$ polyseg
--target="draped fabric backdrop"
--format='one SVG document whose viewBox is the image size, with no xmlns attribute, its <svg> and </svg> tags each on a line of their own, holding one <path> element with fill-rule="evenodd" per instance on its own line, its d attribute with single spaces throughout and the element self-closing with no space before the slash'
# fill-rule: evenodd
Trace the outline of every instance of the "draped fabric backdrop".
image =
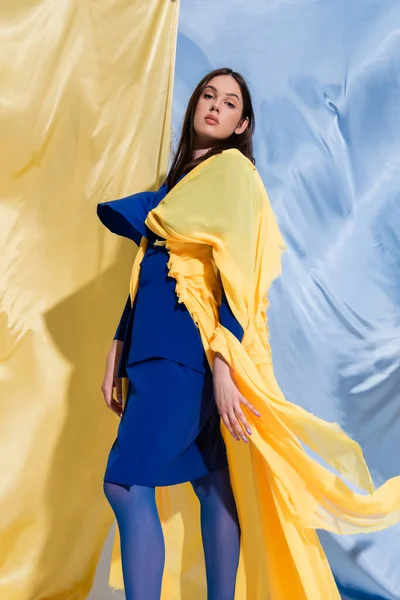
<svg viewBox="0 0 400 600">
<path fill-rule="evenodd" d="M 95 220 L 95 203 L 156 186 L 166 168 L 178 3 L 167 0 L 129 1 L 5 0 L 0 7 L 0 69 L 2 169 L 0 175 L 2 248 L 0 256 L 0 353 L 1 426 L 0 549 L 1 555 L 0 596 L 8 600 L 83 599 L 89 591 L 102 547 L 113 518 L 102 492 L 103 467 L 119 421 L 104 407 L 100 392 L 105 355 L 125 299 L 133 248 L 108 234 Z M 288 399 L 327 419 L 337 421 L 362 444 L 376 484 L 400 472 L 398 457 L 399 422 L 400 290 L 398 275 L 400 214 L 398 192 L 400 182 L 399 51 L 400 8 L 397 0 L 255 0 L 245 3 L 238 0 L 186 0 L 181 8 L 175 77 L 173 121 L 176 132 L 192 88 L 208 69 L 228 65 L 243 72 L 252 85 L 257 121 L 256 158 L 288 246 L 283 277 L 273 285 L 269 318 L 276 374 Z M 398 526 L 363 538 L 320 535 L 345 596 L 351 598 L 400 598 Z M 172 495 L 159 494 L 159 504 L 168 530 L 186 540 L 186 552 L 167 555 L 167 585 L 174 589 L 183 572 L 182 599 L 204 597 L 204 573 L 200 566 L 198 523 L 187 519 L 197 508 L 183 485 Z M 122 586 L 116 537 L 110 584 Z M 183 497 L 188 510 L 186 517 L 177 508 Z"/>
<path fill-rule="evenodd" d="M 282 278 L 273 285 L 269 318 L 276 375 L 287 399 L 328 420 L 338 421 L 362 446 L 376 484 L 400 473 L 399 448 L 400 426 L 400 281 L 398 272 L 400 247 L 400 62 L 400 5 L 398 0 L 291 0 L 214 1 L 193 0 L 182 3 L 179 24 L 173 112 L 174 131 L 178 131 L 189 94 L 202 75 L 213 68 L 227 65 L 242 72 L 251 83 L 256 111 L 256 159 L 289 249 L 284 258 Z M 347 598 L 400 598 L 400 527 L 366 536 L 336 537 L 325 534 L 320 535 L 331 564 Z"/>
<path fill-rule="evenodd" d="M 116 433 L 118 418 L 105 407 L 100 390 L 106 354 L 127 295 L 134 247 L 108 234 L 96 220 L 95 203 L 157 186 L 166 167 L 170 140 L 169 128 L 178 3 L 167 0 L 92 0 L 5 0 L 0 7 L 0 74 L 2 167 L 0 174 L 1 204 L 0 303 L 1 478 L 0 497 L 0 597 L 5 600 L 84 599 L 90 590 L 97 562 L 113 517 L 101 488 L 107 454 Z"/>
</svg>

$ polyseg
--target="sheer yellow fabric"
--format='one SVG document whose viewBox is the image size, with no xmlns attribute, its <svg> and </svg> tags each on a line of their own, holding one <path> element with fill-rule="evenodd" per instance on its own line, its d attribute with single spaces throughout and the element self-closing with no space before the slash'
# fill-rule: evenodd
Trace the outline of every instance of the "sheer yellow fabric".
<svg viewBox="0 0 400 600">
<path fill-rule="evenodd" d="M 84 599 L 90 590 L 97 562 L 114 516 L 103 494 L 102 482 L 106 461 L 119 421 L 104 405 L 100 390 L 106 354 L 126 297 L 126 279 L 132 266 L 132 246 L 106 234 L 97 221 L 96 203 L 158 186 L 166 172 L 170 141 L 169 130 L 178 5 L 168 0 L 57 0 L 4 0 L 0 7 L 0 86 L 2 127 L 0 184 L 1 188 L 0 333 L 1 444 L 0 539 L 0 596 L 1 600 Z"/>
<path fill-rule="evenodd" d="M 284 246 L 262 182 L 254 166 L 237 150 L 229 150 L 205 161 L 185 177 L 148 216 L 146 225 L 165 240 L 170 253 L 169 272 L 177 281 L 176 292 L 197 323 L 211 366 L 214 352 L 220 352 L 232 366 L 238 386 L 244 395 L 261 413 L 259 420 L 247 411 L 254 432 L 249 447 L 236 443 L 224 429 L 232 480 L 243 532 L 242 555 L 236 600 L 339 599 L 339 594 L 314 529 L 320 528 L 339 533 L 366 532 L 384 528 L 400 520 L 400 477 L 394 478 L 375 491 L 360 447 L 343 432 L 337 424 L 325 422 L 285 399 L 274 377 L 265 313 L 268 289 L 273 279 L 280 274 L 280 255 Z M 219 276 L 223 282 L 232 311 L 244 329 L 242 344 L 217 322 Z M 140 254 L 132 271 L 131 294 L 135 295 Z M 164 489 L 164 504 L 175 503 L 176 489 Z M 319 455 L 325 466 L 308 455 L 303 448 L 303 444 Z M 349 484 L 366 490 L 365 495 L 353 491 Z M 177 592 L 164 598 L 185 598 Z"/>
</svg>

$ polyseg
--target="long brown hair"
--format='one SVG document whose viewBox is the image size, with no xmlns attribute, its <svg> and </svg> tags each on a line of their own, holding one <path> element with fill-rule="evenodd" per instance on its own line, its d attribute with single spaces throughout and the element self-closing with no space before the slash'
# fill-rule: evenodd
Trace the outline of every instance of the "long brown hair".
<svg viewBox="0 0 400 600">
<path fill-rule="evenodd" d="M 250 92 L 247 84 L 243 77 L 238 73 L 229 68 L 219 68 L 208 73 L 199 83 L 196 87 L 189 101 L 184 118 L 179 144 L 166 180 L 169 189 L 171 189 L 177 182 L 182 174 L 186 173 L 211 156 L 230 148 L 236 148 L 254 163 L 252 137 L 254 133 L 255 125 L 255 120 Z M 247 127 L 243 133 L 239 134 L 233 134 L 228 139 L 222 140 L 205 154 L 193 161 L 193 157 L 195 140 L 194 117 L 197 104 L 203 90 L 212 78 L 221 75 L 229 75 L 233 77 L 240 87 L 243 100 L 243 109 L 241 119 L 248 118 L 249 122 Z"/>
</svg>

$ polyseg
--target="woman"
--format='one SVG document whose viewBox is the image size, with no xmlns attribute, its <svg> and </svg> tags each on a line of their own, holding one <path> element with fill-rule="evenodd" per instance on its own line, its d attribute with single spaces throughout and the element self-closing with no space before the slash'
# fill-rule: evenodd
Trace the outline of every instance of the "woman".
<svg viewBox="0 0 400 600">
<path fill-rule="evenodd" d="M 159 599 L 164 561 L 163 537 L 154 495 L 155 486 L 171 486 L 189 480 L 200 501 L 202 535 L 209 600 L 284 600 L 340 600 L 340 596 L 315 529 L 323 529 L 336 533 L 368 532 L 386 527 L 400 520 L 400 477 L 392 478 L 376 491 L 359 446 L 334 423 L 325 422 L 285 399 L 274 377 L 266 319 L 267 293 L 271 283 L 280 273 L 283 242 L 264 187 L 252 161 L 251 137 L 255 126 L 249 91 L 240 75 L 225 69 L 210 73 L 198 85 L 189 103 L 178 151 L 164 186 L 158 191 L 99 205 L 99 216 L 108 228 L 141 244 L 133 267 L 128 303 L 108 357 L 103 392 L 108 406 L 121 415 L 121 386 L 115 368 L 120 362 L 120 374 L 128 376 L 129 390 L 118 433 L 109 458 L 105 478 L 105 492 L 116 515 L 120 531 L 124 583 L 128 600 Z M 368 495 L 356 493 L 353 486 L 367 490 Z M 117 401 L 112 400 L 113 384 L 117 390 Z M 174 588 L 172 597 L 185 599 Z M 181 540 L 175 554 L 182 556 Z M 342 480 L 341 475 L 350 480 L 352 488 Z M 318 460 L 304 450 L 306 445 Z"/>
<path fill-rule="evenodd" d="M 229 477 L 225 447 L 220 430 L 220 416 L 232 436 L 247 443 L 251 428 L 240 405 L 246 405 L 256 416 L 258 412 L 238 391 L 226 361 L 218 353 L 213 360 L 213 375 L 206 359 L 199 332 L 186 308 L 177 299 L 174 279 L 168 276 L 168 252 L 164 246 L 154 245 L 157 237 L 144 224 L 148 212 L 156 207 L 182 176 L 205 159 L 228 148 L 237 148 L 251 160 L 254 117 L 249 89 L 242 77 L 229 69 L 220 69 L 207 75 L 197 86 L 189 102 L 177 153 L 166 182 L 158 192 L 141 194 L 118 201 L 99 205 L 98 214 L 103 223 L 115 233 L 129 237 L 139 244 L 143 235 L 147 240 L 147 249 L 141 265 L 138 291 L 133 308 L 129 297 L 108 358 L 102 389 L 107 406 L 122 417 L 117 438 L 110 453 L 105 478 L 105 493 L 116 515 L 120 532 L 124 583 L 127 599 L 159 599 L 164 561 L 164 543 L 155 501 L 155 487 L 190 481 L 201 503 L 201 522 L 209 600 L 233 600 L 239 553 L 239 525 Z M 224 295 L 219 312 L 220 322 L 240 340 L 244 330 L 234 317 Z M 128 376 L 129 390 L 125 407 L 122 411 L 122 385 L 116 369 L 119 364 L 119 376 Z M 146 427 L 156 432 L 158 442 L 148 445 Z M 118 399 L 113 399 L 113 385 Z"/>
</svg>

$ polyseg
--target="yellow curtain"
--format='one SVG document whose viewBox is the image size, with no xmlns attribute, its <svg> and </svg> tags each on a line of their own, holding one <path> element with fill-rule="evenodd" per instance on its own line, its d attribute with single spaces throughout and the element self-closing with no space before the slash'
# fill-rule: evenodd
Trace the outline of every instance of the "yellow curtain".
<svg viewBox="0 0 400 600">
<path fill-rule="evenodd" d="M 134 247 L 108 234 L 96 220 L 95 203 L 157 186 L 166 169 L 169 148 L 171 96 L 179 3 L 168 0 L 39 0 L 4 0 L 0 7 L 0 70 L 2 167 L 0 173 L 1 206 L 0 317 L 1 452 L 0 531 L 0 597 L 8 600 L 81 599 L 89 593 L 96 565 L 113 517 L 102 491 L 102 479 L 108 452 L 116 433 L 118 419 L 105 407 L 100 391 L 106 353 L 126 297 Z"/>
</svg>

